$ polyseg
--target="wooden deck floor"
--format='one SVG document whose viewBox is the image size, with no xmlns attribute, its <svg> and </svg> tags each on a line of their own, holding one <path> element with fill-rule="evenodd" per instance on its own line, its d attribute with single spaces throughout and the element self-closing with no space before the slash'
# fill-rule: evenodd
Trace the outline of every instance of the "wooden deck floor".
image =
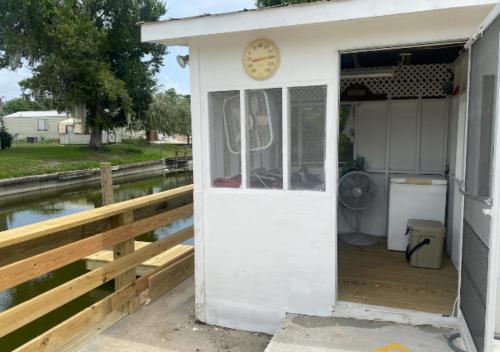
<svg viewBox="0 0 500 352">
<path fill-rule="evenodd" d="M 339 299 L 344 301 L 422 311 L 446 315 L 451 315 L 458 288 L 458 282 L 457 273 L 449 257 L 445 255 L 442 268 L 438 270 L 414 268 L 407 263 L 403 252 L 386 251 L 385 242 L 367 247 L 359 247 L 346 244 L 340 241 L 339 246 Z"/>
</svg>

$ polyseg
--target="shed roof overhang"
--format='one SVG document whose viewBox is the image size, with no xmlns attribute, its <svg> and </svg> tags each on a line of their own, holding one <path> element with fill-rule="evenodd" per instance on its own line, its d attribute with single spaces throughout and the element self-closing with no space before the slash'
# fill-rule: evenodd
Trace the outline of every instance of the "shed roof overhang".
<svg viewBox="0 0 500 352">
<path fill-rule="evenodd" d="M 279 7 L 275 7 L 212 15 L 205 15 L 180 19 L 171 19 L 157 22 L 143 23 L 141 27 L 141 36 L 143 42 L 160 42 L 166 45 L 188 45 L 191 38 L 248 31 L 268 29 L 354 20 L 360 20 L 378 17 L 427 12 L 444 11 L 451 9 L 462 9 L 466 10 L 472 7 L 482 7 L 493 8 L 498 0 L 416 0 L 412 1 L 390 0 L 332 0 Z"/>
</svg>

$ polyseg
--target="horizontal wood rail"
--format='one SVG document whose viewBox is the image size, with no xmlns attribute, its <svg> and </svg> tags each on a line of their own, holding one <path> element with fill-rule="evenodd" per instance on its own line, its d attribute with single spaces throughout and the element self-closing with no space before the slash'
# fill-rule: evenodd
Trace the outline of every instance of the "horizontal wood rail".
<svg viewBox="0 0 500 352">
<path fill-rule="evenodd" d="M 172 249 L 171 258 L 154 270 L 139 278 L 134 275 L 130 281 L 116 287 L 115 291 L 102 300 L 83 310 L 20 347 L 16 351 L 55 351 L 76 345 L 137 309 L 138 305 L 157 298 L 193 274 L 194 270 L 194 248 L 190 246 L 178 246 L 194 235 L 194 228 L 190 226 L 139 249 L 125 252 L 108 263 L 12 307 L 0 313 L 0 338 L 16 330 L 111 280 L 117 279 L 154 257 Z M 94 254 L 117 246 L 138 236 L 192 215 L 193 211 L 192 197 L 193 187 L 190 185 L 167 191 L 35 224 L 0 232 L 0 253 L 8 253 L 10 248 L 18 248 L 13 259 L 4 257 L 0 264 L 0 291 L 6 290 Z M 73 241 L 59 240 L 60 236 L 69 236 Z M 22 252 L 21 248 L 31 248 Z"/>
<path fill-rule="evenodd" d="M 193 190 L 193 185 L 181 187 L 171 190 L 118 203 L 58 218 L 13 229 L 1 232 L 0 243 L 0 248 L 11 246 L 14 244 L 46 236 L 61 231 L 70 229 L 99 220 L 108 219 L 113 216 L 119 215 L 142 208 L 163 202 L 170 198 L 192 194 Z"/>
</svg>

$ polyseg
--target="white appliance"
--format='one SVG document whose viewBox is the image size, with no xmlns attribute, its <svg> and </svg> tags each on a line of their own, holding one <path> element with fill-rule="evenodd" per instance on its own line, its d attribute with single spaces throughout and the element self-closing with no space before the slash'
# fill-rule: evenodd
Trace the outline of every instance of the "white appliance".
<svg viewBox="0 0 500 352">
<path fill-rule="evenodd" d="M 437 176 L 423 176 L 400 175 L 391 177 L 390 183 L 389 198 L 388 237 L 388 250 L 405 251 L 408 244 L 408 237 L 406 234 L 407 223 L 409 219 L 417 219 L 441 221 L 444 225 L 445 220 L 446 204 L 447 182 L 443 177 Z"/>
</svg>

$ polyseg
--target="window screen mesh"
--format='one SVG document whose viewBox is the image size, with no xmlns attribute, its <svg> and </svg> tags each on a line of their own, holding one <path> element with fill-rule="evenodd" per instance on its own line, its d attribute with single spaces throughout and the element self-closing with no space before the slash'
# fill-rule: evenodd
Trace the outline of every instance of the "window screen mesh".
<svg viewBox="0 0 500 352">
<path fill-rule="evenodd" d="M 498 17 L 486 30 L 483 36 L 474 43 L 471 49 L 467 141 L 466 173 L 465 180 L 467 192 L 484 197 L 489 197 L 491 192 L 491 177 L 492 167 L 494 118 L 496 106 L 499 39 L 500 20 Z M 466 197 L 465 202 L 465 213 L 463 237 L 461 296 L 461 310 L 466 321 L 476 347 L 479 352 L 485 351 L 485 323 L 488 312 L 486 308 L 489 243 L 489 232 L 490 218 L 486 216 L 479 218 L 470 215 L 480 213 L 486 205 Z"/>
<path fill-rule="evenodd" d="M 296 190 L 325 190 L 325 172 L 324 168 L 325 154 L 325 132 L 326 110 L 326 96 L 327 90 L 325 86 L 313 86 L 311 87 L 304 87 L 290 88 L 290 155 L 291 171 L 290 188 Z"/>
<path fill-rule="evenodd" d="M 466 182 L 468 192 L 474 194 L 485 197 L 490 197 L 491 177 L 491 169 L 493 118 L 495 111 L 496 83 L 497 78 L 499 39 L 498 34 L 500 21 L 498 18 L 486 31 L 483 37 L 473 44 L 471 51 L 471 60 L 469 94 L 467 155 Z"/>
<path fill-rule="evenodd" d="M 282 113 L 282 88 L 272 89 L 252 90 L 246 91 L 246 128 L 248 171 L 248 184 L 249 188 L 282 189 L 283 185 Z"/>
<path fill-rule="evenodd" d="M 210 160 L 212 183 L 213 187 L 222 187 L 237 188 L 241 186 L 241 134 L 240 91 L 229 91 L 227 92 L 215 92 L 209 94 L 209 116 L 210 138 Z"/>
</svg>

